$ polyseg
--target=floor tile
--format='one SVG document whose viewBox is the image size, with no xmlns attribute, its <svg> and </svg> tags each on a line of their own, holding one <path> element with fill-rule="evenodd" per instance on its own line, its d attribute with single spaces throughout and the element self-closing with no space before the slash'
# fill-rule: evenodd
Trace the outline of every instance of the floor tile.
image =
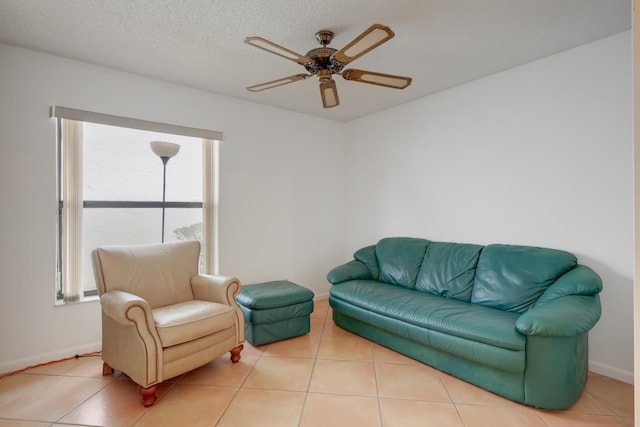
<svg viewBox="0 0 640 427">
<path fill-rule="evenodd" d="M 244 347 L 241 353 L 241 360 L 246 356 L 260 356 L 266 348 L 267 346 L 268 345 L 254 346 L 247 341 L 243 344 Z"/>
<path fill-rule="evenodd" d="M 223 387 L 186 384 L 176 384 L 172 390 L 160 400 L 136 423 L 136 427 L 188 426 L 192 427 L 203 426 L 213 426 L 220 418 L 236 393 L 236 389 Z"/>
<path fill-rule="evenodd" d="M 0 418 L 24 419 L 38 421 L 56 421 L 92 395 L 114 380 L 110 380 L 89 378 L 24 374 L 37 377 L 37 387 L 30 387 L 29 393 L 18 395 L 13 399 L 0 405 Z"/>
<path fill-rule="evenodd" d="M 372 427 L 381 426 L 380 413 L 377 398 L 353 396 L 341 396 L 322 394 L 308 393 L 299 427 Z"/>
<path fill-rule="evenodd" d="M 587 414 L 560 412 L 539 412 L 539 414 L 548 427 L 607 427 L 614 426 L 618 427 L 625 426 L 625 422 L 621 419 L 615 416 L 611 416 Z"/>
<path fill-rule="evenodd" d="M 268 344 L 263 353 L 264 356 L 293 357 L 302 358 L 315 358 L 317 353 L 320 340 L 320 336 L 305 335 Z"/>
<path fill-rule="evenodd" d="M 633 427 L 635 426 L 634 419 L 633 417 L 619 417 L 623 424 L 622 425 L 626 427 Z"/>
<path fill-rule="evenodd" d="M 387 399 L 381 398 L 380 403 L 383 426 L 406 427 L 465 427 L 455 405 L 449 403 L 441 403 L 409 400 Z"/>
<path fill-rule="evenodd" d="M 211 385 L 233 387 L 237 388 L 241 386 L 259 358 L 258 356 L 243 356 L 238 363 L 233 363 L 226 357 L 221 357 L 203 366 L 185 374 L 180 381 L 181 384 L 188 384 Z"/>
<path fill-rule="evenodd" d="M 256 364 L 243 385 L 244 388 L 256 388 L 277 390 L 300 391 L 307 391 L 313 368 L 315 363 L 314 359 L 294 358 L 268 357 L 262 357 Z"/>
<path fill-rule="evenodd" d="M 624 417 L 633 417 L 634 414 L 633 385 L 621 382 L 611 378 L 599 375 L 590 375 L 586 385 L 586 391 L 602 402 L 617 415 Z"/>
<path fill-rule="evenodd" d="M 222 417 L 216 427 L 297 427 L 301 416 L 306 394 L 301 392 L 297 392 L 251 389 L 240 389 Z"/>
<path fill-rule="evenodd" d="M 372 346 L 371 342 L 363 338 L 351 335 L 353 336 L 325 336 L 321 339 L 317 356 L 320 359 L 352 360 L 363 361 L 372 361 Z"/>
<path fill-rule="evenodd" d="M 564 411 L 573 412 L 589 414 L 602 415 L 614 415 L 613 411 L 606 405 L 599 400 L 594 397 L 590 392 L 584 391 L 576 403 L 569 408 Z"/>
<path fill-rule="evenodd" d="M 88 357 L 84 358 L 79 358 L 77 365 L 73 367 L 64 373 L 64 375 L 71 376 L 77 376 L 99 378 L 103 378 L 103 360 L 99 357 Z M 119 374 L 115 373 L 116 378 Z"/>
<path fill-rule="evenodd" d="M 320 315 L 325 316 L 329 311 L 329 307 L 330 309 L 328 298 L 324 298 L 326 299 L 322 299 L 314 300 L 314 311 L 311 315 Z"/>
<path fill-rule="evenodd" d="M 325 320 L 324 318 L 316 317 L 312 316 L 310 319 L 310 328 L 309 335 L 320 336 L 323 334 Z"/>
<path fill-rule="evenodd" d="M 487 391 L 481 388 L 450 375 L 442 372 L 438 372 L 454 403 L 481 405 L 504 406 L 521 406 L 519 404 L 496 394 Z"/>
<path fill-rule="evenodd" d="M 61 419 L 60 422 L 67 423 L 114 427 L 123 427 L 130 426 L 149 410 L 141 404 L 141 398 L 137 392 L 138 385 L 129 380 L 124 381 L 114 381 L 92 396 Z M 157 397 L 161 398 L 175 384 L 166 383 L 160 385 L 157 391 Z"/>
<path fill-rule="evenodd" d="M 0 409 L 11 402 L 33 393 L 35 393 L 50 382 L 50 377 L 41 375 L 21 374 L 16 374 L 0 379 Z"/>
<path fill-rule="evenodd" d="M 548 427 L 539 415 L 532 409 L 522 406 L 514 406 L 510 407 L 496 406 L 462 405 L 456 405 L 466 427 L 543 427 Z"/>
<path fill-rule="evenodd" d="M 15 420 L 0 420 L 0 427 L 49 427 L 51 423 L 47 422 L 25 421 Z"/>
<path fill-rule="evenodd" d="M 102 376 L 102 366 L 103 362 L 100 356 L 91 356 L 89 357 L 81 357 L 68 359 L 57 363 L 46 364 L 29 369 L 26 373 L 35 374 L 62 375 L 100 377 Z"/>
<path fill-rule="evenodd" d="M 392 363 L 411 364 L 422 365 L 422 363 L 402 354 L 383 346 L 376 343 L 372 343 L 372 353 L 374 362 L 387 363 Z"/>
<path fill-rule="evenodd" d="M 350 361 L 326 360 L 318 359 L 314 368 L 309 389 L 310 392 L 335 394 L 366 396 L 377 396 L 374 368 L 373 363 L 368 362 Z"/>
<path fill-rule="evenodd" d="M 338 326 L 333 322 L 331 313 L 329 313 L 326 319 L 323 332 L 323 336 L 345 336 L 350 337 L 354 336 L 354 334 Z"/>
<path fill-rule="evenodd" d="M 375 367 L 378 391 L 380 398 L 391 398 L 406 399 L 430 401 L 452 403 L 449 395 L 435 369 L 425 365 L 392 364 L 386 363 L 378 363 Z"/>
</svg>

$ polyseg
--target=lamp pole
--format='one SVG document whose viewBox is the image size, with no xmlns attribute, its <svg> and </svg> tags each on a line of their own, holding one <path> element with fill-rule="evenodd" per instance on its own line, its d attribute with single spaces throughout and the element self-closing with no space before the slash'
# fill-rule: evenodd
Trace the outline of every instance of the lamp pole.
<svg viewBox="0 0 640 427">
<path fill-rule="evenodd" d="M 163 164 L 163 178 L 162 201 L 162 227 L 161 242 L 164 243 L 165 217 L 166 189 L 166 167 L 169 159 L 175 156 L 179 151 L 180 145 L 174 143 L 162 141 L 151 141 L 150 144 L 152 151 L 158 156 L 159 156 Z"/>
<path fill-rule="evenodd" d="M 161 156 L 160 158 L 163 164 L 163 181 L 162 204 L 162 227 L 161 243 L 164 243 L 165 217 L 165 211 L 166 189 L 166 166 L 170 158 L 165 156 Z"/>
</svg>

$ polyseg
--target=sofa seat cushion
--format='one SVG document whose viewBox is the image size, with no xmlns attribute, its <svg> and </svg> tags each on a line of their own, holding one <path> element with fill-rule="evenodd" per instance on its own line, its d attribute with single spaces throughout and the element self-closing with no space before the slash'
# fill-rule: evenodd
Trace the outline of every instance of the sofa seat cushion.
<svg viewBox="0 0 640 427">
<path fill-rule="evenodd" d="M 525 349 L 526 337 L 516 331 L 515 324 L 518 314 L 475 305 L 460 301 L 437 296 L 414 290 L 389 285 L 371 280 L 354 280 L 334 285 L 330 291 L 330 296 L 372 312 L 421 327 L 474 341 L 511 350 L 521 351 Z"/>
<path fill-rule="evenodd" d="M 193 300 L 153 309 L 152 313 L 161 342 L 163 347 L 168 347 L 196 339 L 235 326 L 236 317 L 233 307 L 213 302 L 197 300 Z"/>
</svg>

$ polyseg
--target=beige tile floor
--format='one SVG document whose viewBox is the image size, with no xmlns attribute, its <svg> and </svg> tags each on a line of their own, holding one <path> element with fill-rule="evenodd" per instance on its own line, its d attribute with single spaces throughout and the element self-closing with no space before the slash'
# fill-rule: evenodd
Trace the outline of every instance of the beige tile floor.
<svg viewBox="0 0 640 427">
<path fill-rule="evenodd" d="M 114 426 L 321 427 L 400 427 L 421 426 L 471 427 L 482 426 L 498 427 L 633 426 L 633 386 L 599 375 L 591 374 L 584 395 L 571 409 L 561 412 L 536 410 L 504 399 L 340 329 L 333 324 L 327 300 L 317 301 L 310 334 L 280 342 L 258 347 L 246 344 L 240 363 L 232 365 L 226 355 L 196 370 L 165 383 L 160 388 L 158 402 L 149 410 L 141 405 L 134 384 L 123 375 L 102 377 L 100 356 L 74 359 L 46 365 L 0 379 L 0 426 Z"/>
</svg>

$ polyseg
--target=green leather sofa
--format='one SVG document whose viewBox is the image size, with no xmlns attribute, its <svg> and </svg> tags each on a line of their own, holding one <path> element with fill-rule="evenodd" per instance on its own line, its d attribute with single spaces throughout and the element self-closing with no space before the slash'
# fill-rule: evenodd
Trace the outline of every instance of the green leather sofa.
<svg viewBox="0 0 640 427">
<path fill-rule="evenodd" d="M 327 277 L 332 286 L 329 299 L 334 321 L 339 326 L 394 350 L 509 399 L 544 409 L 565 409 L 575 403 L 583 392 L 588 372 L 588 332 L 601 317 L 599 294 L 603 286 L 600 277 L 589 267 L 579 264 L 575 256 L 565 251 L 537 247 L 493 244 L 485 246 L 459 243 L 435 242 L 419 238 L 395 237 L 382 239 L 376 244 L 356 251 L 352 260 L 331 270 Z"/>
</svg>

